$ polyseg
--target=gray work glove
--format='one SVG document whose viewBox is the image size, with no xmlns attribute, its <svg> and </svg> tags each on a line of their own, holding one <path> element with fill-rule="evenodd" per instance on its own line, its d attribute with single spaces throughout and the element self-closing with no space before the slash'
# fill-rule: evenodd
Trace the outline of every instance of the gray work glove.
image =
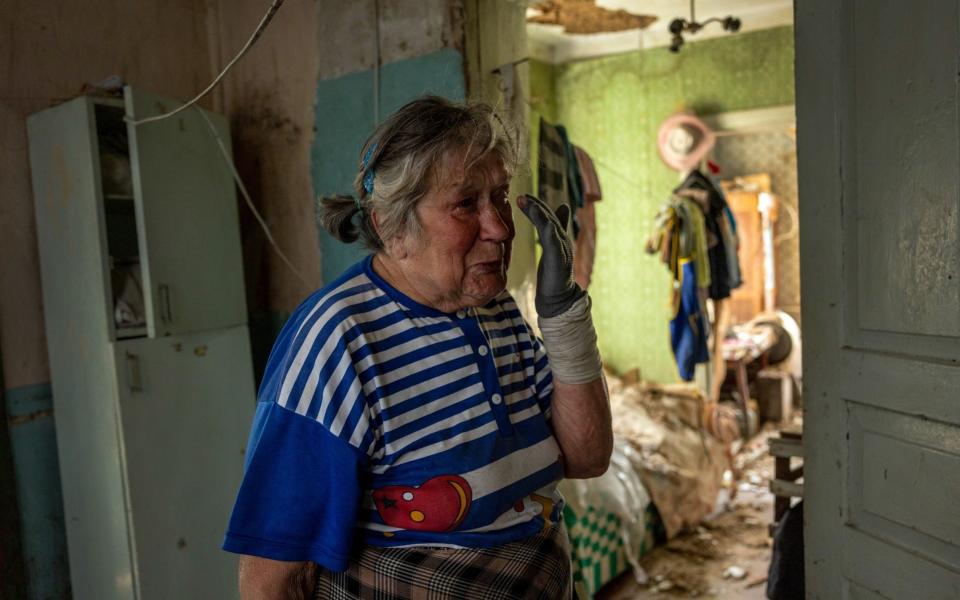
<svg viewBox="0 0 960 600">
<path fill-rule="evenodd" d="M 563 205 L 558 208 L 555 215 L 544 202 L 530 195 L 525 195 L 519 199 L 518 204 L 522 211 L 537 229 L 543 252 L 538 268 L 535 304 L 538 314 L 542 318 L 550 318 L 564 313 L 578 300 L 587 294 L 573 279 L 573 244 L 566 232 L 566 228 L 570 215 L 569 207 Z"/>
</svg>

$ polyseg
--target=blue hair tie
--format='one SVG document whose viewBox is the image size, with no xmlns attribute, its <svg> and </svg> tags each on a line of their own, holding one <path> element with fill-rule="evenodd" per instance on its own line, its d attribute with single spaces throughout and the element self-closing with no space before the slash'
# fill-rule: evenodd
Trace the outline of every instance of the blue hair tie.
<svg viewBox="0 0 960 600">
<path fill-rule="evenodd" d="M 367 171 L 363 179 L 363 186 L 368 195 L 373 194 L 375 173 L 374 169 L 368 167 L 371 158 L 377 147 L 377 143 L 373 143 L 368 149 L 364 155 L 362 162 L 362 168 Z M 359 198 L 357 204 L 359 209 Z"/>
</svg>

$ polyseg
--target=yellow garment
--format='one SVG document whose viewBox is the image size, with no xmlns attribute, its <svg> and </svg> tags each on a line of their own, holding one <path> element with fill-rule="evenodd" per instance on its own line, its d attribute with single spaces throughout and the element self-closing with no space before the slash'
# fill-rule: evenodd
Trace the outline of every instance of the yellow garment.
<svg viewBox="0 0 960 600">
<path fill-rule="evenodd" d="M 671 202 L 663 207 L 656 216 L 654 229 L 646 243 L 646 252 L 651 254 L 660 253 L 662 262 L 669 268 L 675 281 L 679 281 L 681 274 L 681 262 L 693 261 L 697 279 L 697 286 L 701 288 L 709 287 L 711 280 L 707 242 L 705 217 L 697 202 L 686 197 L 674 196 Z"/>
<path fill-rule="evenodd" d="M 697 277 L 697 286 L 701 288 L 708 288 L 711 282 L 711 276 L 708 255 L 705 221 L 704 215 L 698 204 L 690 199 L 685 198 L 680 200 L 686 207 L 686 212 L 689 217 L 690 230 L 693 237 L 693 251 L 689 258 L 693 259 Z"/>
</svg>

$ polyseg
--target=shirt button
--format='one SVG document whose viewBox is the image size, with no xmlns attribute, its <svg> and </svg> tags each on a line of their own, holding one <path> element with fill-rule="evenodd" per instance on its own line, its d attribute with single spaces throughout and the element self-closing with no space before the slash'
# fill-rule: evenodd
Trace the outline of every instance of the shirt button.
<svg viewBox="0 0 960 600">
<path fill-rule="evenodd" d="M 463 319 L 465 318 L 467 314 L 466 311 L 463 310 L 459 310 L 456 312 L 456 316 L 461 319 Z"/>
<path fill-rule="evenodd" d="M 489 351 L 487 346 L 483 346 L 479 347 L 478 352 L 481 356 L 485 356 L 487 355 Z"/>
<path fill-rule="evenodd" d="M 493 394 L 491 398 L 493 404 L 498 405 L 502 402 L 502 398 L 501 395 L 497 394 Z"/>
</svg>

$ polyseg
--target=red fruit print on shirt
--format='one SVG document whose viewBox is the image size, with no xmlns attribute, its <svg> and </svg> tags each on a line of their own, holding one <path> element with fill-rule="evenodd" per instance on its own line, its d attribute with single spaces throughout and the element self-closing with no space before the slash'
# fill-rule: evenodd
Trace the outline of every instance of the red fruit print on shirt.
<svg viewBox="0 0 960 600">
<path fill-rule="evenodd" d="M 387 525 L 404 529 L 420 531 L 441 532 L 453 530 L 462 522 L 468 511 L 472 498 L 472 491 L 466 480 L 456 475 L 442 475 L 431 479 L 418 486 L 387 486 L 373 491 L 373 500 L 381 517 Z"/>
</svg>

